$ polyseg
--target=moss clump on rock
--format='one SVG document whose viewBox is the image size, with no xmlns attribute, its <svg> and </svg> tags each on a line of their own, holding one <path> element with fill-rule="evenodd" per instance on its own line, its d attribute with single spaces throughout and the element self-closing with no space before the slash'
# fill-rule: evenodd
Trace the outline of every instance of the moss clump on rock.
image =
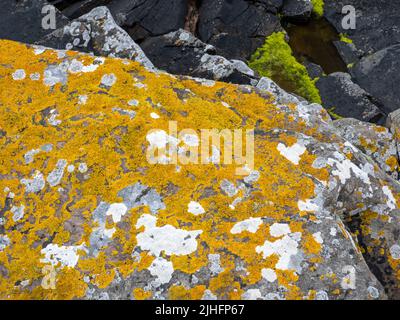
<svg viewBox="0 0 400 320">
<path fill-rule="evenodd" d="M 262 76 L 270 77 L 286 90 L 290 91 L 307 99 L 312 102 L 321 103 L 319 92 L 315 85 L 315 80 L 311 80 L 305 67 L 296 60 L 289 45 L 285 40 L 285 32 L 278 32 L 269 36 L 262 47 L 257 50 L 250 60 L 249 66 L 258 72 Z"/>
<path fill-rule="evenodd" d="M 322 0 L 311 0 L 313 5 L 313 13 L 318 17 L 322 17 L 324 12 L 324 1 Z"/>
<path fill-rule="evenodd" d="M 341 33 L 340 36 L 340 41 L 351 44 L 353 43 L 353 40 L 348 37 L 345 34 Z"/>
</svg>

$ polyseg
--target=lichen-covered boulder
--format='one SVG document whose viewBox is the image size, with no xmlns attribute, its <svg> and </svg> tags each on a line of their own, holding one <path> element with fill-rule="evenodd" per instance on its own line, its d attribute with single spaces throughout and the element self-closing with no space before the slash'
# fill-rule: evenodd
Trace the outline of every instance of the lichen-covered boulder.
<svg viewBox="0 0 400 320">
<path fill-rule="evenodd" d="M 399 296 L 400 247 L 399 242 L 399 217 L 400 186 L 385 174 L 368 156 L 337 134 L 327 113 L 317 104 L 278 104 L 270 93 L 255 88 L 151 72 L 136 62 L 121 59 L 101 58 L 74 52 L 31 47 L 8 41 L 0 41 L 0 191 L 0 298 L 59 299 L 315 299 L 382 299 Z M 254 165 L 251 157 L 237 157 L 229 163 L 229 143 L 223 148 L 214 140 L 203 163 L 196 161 L 196 150 L 208 140 L 200 138 L 201 129 L 225 130 L 225 135 L 236 129 L 236 139 L 246 145 L 246 155 L 254 153 Z"/>
<path fill-rule="evenodd" d="M 106 56 L 131 59 L 139 62 L 148 68 L 153 68 L 153 64 L 146 56 L 142 50 L 122 28 L 117 25 L 113 17 L 107 7 L 103 6 L 94 9 L 88 13 L 76 19 L 59 29 L 46 36 L 36 43 L 38 44 L 58 49 L 76 50 L 95 54 L 101 56 Z"/>
</svg>

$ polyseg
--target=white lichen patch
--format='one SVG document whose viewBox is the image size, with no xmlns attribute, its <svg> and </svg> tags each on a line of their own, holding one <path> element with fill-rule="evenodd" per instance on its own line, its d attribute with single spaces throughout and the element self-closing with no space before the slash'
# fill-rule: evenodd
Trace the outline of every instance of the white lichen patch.
<svg viewBox="0 0 400 320">
<path fill-rule="evenodd" d="M 61 264 L 62 267 L 75 267 L 79 259 L 78 250 L 84 250 L 85 248 L 84 244 L 77 246 L 60 246 L 56 244 L 50 244 L 41 250 L 41 252 L 44 256 L 44 258 L 40 260 L 43 263 L 48 263 L 54 266 Z"/>
<path fill-rule="evenodd" d="M 311 199 L 307 199 L 306 201 L 300 200 L 298 202 L 298 207 L 300 211 L 311 212 L 316 212 L 319 208 L 319 206 L 317 204 L 313 203 Z"/>
<path fill-rule="evenodd" d="M 362 180 L 365 184 L 370 184 L 370 180 L 367 173 L 362 170 L 356 165 L 353 162 L 346 158 L 341 161 L 331 158 L 329 158 L 327 162 L 330 166 L 336 165 L 336 169 L 332 170 L 332 174 L 338 177 L 341 183 L 345 184 L 347 180 L 351 178 L 352 174 L 351 175 L 352 171 L 354 175 Z"/>
<path fill-rule="evenodd" d="M 216 275 L 224 271 L 224 268 L 221 267 L 221 258 L 219 254 L 209 254 L 208 256 L 209 264 L 209 268 L 212 274 L 215 275 Z"/>
<path fill-rule="evenodd" d="M 387 204 L 390 209 L 395 209 L 396 207 L 396 200 L 393 195 L 392 191 L 390 190 L 388 186 L 384 186 L 382 189 L 383 193 L 387 196 Z"/>
<path fill-rule="evenodd" d="M 16 70 L 12 75 L 12 78 L 17 81 L 25 79 L 26 75 L 26 73 L 24 69 L 20 69 Z"/>
<path fill-rule="evenodd" d="M 88 167 L 86 163 L 82 162 L 83 163 L 79 163 L 78 167 L 78 171 L 81 173 L 86 173 L 88 171 Z"/>
<path fill-rule="evenodd" d="M 128 105 L 131 106 L 137 106 L 139 105 L 139 101 L 135 99 L 132 99 L 128 101 Z"/>
<path fill-rule="evenodd" d="M 289 234 L 291 231 L 289 225 L 285 223 L 275 223 L 270 226 L 270 230 L 269 231 L 271 236 L 278 238 L 285 235 Z"/>
<path fill-rule="evenodd" d="M 24 215 L 25 207 L 26 206 L 22 205 L 20 206 L 13 206 L 11 209 L 11 213 L 13 213 L 13 220 L 16 222 L 22 219 Z"/>
<path fill-rule="evenodd" d="M 324 244 L 322 243 L 324 242 L 322 237 L 321 232 L 317 232 L 313 234 L 313 237 L 316 242 L 320 244 Z"/>
<path fill-rule="evenodd" d="M 115 203 L 111 204 L 106 213 L 107 216 L 112 216 L 114 223 L 117 223 L 121 221 L 122 217 L 123 216 L 127 213 L 128 209 L 126 205 L 123 203 Z"/>
<path fill-rule="evenodd" d="M 144 214 L 137 220 L 136 228 L 144 227 L 144 232 L 137 234 L 137 245 L 143 250 L 148 250 L 155 256 L 159 256 L 163 252 L 167 255 L 187 255 L 197 250 L 197 246 L 198 244 L 196 239 L 202 232 L 202 230 L 189 231 L 178 229 L 171 225 L 167 225 L 160 227 L 156 227 L 157 218 L 148 214 Z"/>
<path fill-rule="evenodd" d="M 262 246 L 256 246 L 256 253 L 262 253 L 264 259 L 269 257 L 274 254 L 278 256 L 279 260 L 275 266 L 276 269 L 287 270 L 291 269 L 290 258 L 298 253 L 298 243 L 301 238 L 301 233 L 292 233 L 294 234 L 286 235 L 280 239 L 273 242 L 266 240 Z"/>
<path fill-rule="evenodd" d="M 239 234 L 245 231 L 252 233 L 256 232 L 263 222 L 261 218 L 250 218 L 239 222 L 234 225 L 230 231 L 233 234 Z"/>
<path fill-rule="evenodd" d="M 244 293 L 242 295 L 242 299 L 245 300 L 254 300 L 261 299 L 262 297 L 261 291 L 258 289 L 249 289 Z"/>
<path fill-rule="evenodd" d="M 161 285 L 167 283 L 171 280 L 174 270 L 172 262 L 169 261 L 161 257 L 157 257 L 157 258 L 153 260 L 153 261 L 148 269 L 149 270 L 151 275 L 156 277 L 157 282 Z"/>
<path fill-rule="evenodd" d="M 151 114 L 150 112 L 150 117 L 153 119 L 159 119 L 160 117 L 157 113 L 153 112 Z"/>
<path fill-rule="evenodd" d="M 262 277 L 269 282 L 271 282 L 271 283 L 277 280 L 277 276 L 275 271 L 273 269 L 269 268 L 263 268 L 261 271 Z"/>
<path fill-rule="evenodd" d="M 188 205 L 188 212 L 191 213 L 195 215 L 199 215 L 205 213 L 205 211 L 203 207 L 202 207 L 200 203 L 193 201 L 191 201 Z"/>
<path fill-rule="evenodd" d="M 179 140 L 176 138 L 169 135 L 163 130 L 154 130 L 147 134 L 146 138 L 150 145 L 150 146 L 158 148 L 164 148 L 169 144 L 173 146 L 177 146 L 179 144 Z"/>
<path fill-rule="evenodd" d="M 112 87 L 116 82 L 117 81 L 117 77 L 113 74 L 105 74 L 101 79 L 101 85 L 107 87 Z"/>
<path fill-rule="evenodd" d="M 391 246 L 389 250 L 390 252 L 391 257 L 395 260 L 399 260 L 400 258 L 400 246 L 396 244 L 392 246 Z"/>
<path fill-rule="evenodd" d="M 63 159 L 59 159 L 57 163 L 55 169 L 48 175 L 47 180 L 47 181 L 51 187 L 55 187 L 56 186 L 61 182 L 64 172 L 65 169 L 67 165 L 67 161 Z"/>
<path fill-rule="evenodd" d="M 301 155 L 306 151 L 306 147 L 298 143 L 293 144 L 292 146 L 288 147 L 281 143 L 279 143 L 277 147 L 277 149 L 280 153 L 280 154 L 293 163 L 293 164 L 298 165 L 301 158 Z"/>
<path fill-rule="evenodd" d="M 7 235 L 0 235 L 0 252 L 2 251 L 10 245 L 10 240 Z"/>
<path fill-rule="evenodd" d="M 44 176 L 43 175 L 40 171 L 36 171 L 33 177 L 33 179 L 25 179 L 25 178 L 21 180 L 21 183 L 25 185 L 25 192 L 28 193 L 36 193 L 40 191 L 44 188 L 45 184 Z"/>
</svg>

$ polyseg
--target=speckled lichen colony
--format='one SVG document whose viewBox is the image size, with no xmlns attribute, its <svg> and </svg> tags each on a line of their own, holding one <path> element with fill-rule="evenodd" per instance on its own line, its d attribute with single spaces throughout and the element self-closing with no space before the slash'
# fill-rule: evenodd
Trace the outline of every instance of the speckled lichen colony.
<svg viewBox="0 0 400 320">
<path fill-rule="evenodd" d="M 147 69 L 132 60 L 96 57 L 71 51 L 59 51 L 2 40 L 0 44 L 0 190 L 1 194 L 0 227 L 0 299 L 163 299 L 380 299 L 399 296 L 400 272 L 399 217 L 400 187 L 386 172 L 397 168 L 397 158 L 386 158 L 387 166 L 381 168 L 353 144 L 341 137 L 324 109 L 315 104 L 299 103 L 279 104 L 271 93 L 251 87 L 175 76 Z M 213 164 L 199 165 L 149 164 L 145 155 L 149 144 L 147 133 L 154 129 L 168 132 L 168 121 L 176 121 L 180 128 L 205 129 L 254 129 L 255 164 L 246 177 L 236 175 L 236 165 Z M 178 141 L 183 148 L 188 141 Z M 51 275 L 54 281 L 46 284 Z M 360 141 L 361 147 L 369 141 Z"/>
</svg>

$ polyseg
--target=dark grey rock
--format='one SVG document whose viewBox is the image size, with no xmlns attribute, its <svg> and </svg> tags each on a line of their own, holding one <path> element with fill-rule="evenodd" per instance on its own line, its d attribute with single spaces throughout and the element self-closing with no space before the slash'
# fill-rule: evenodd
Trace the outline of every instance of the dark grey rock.
<svg viewBox="0 0 400 320">
<path fill-rule="evenodd" d="M 348 43 L 341 41 L 336 41 L 332 44 L 334 44 L 340 55 L 342 59 L 347 66 L 350 66 L 355 63 L 358 62 L 362 54 L 358 51 L 353 43 Z"/>
<path fill-rule="evenodd" d="M 42 27 L 42 19 L 47 15 L 42 13 L 42 8 L 50 3 L 43 0 L 25 0 L 21 1 L 13 0 L 2 0 L 0 14 L 0 38 L 18 41 L 26 43 L 33 43 L 48 34 L 55 31 L 51 29 L 47 30 Z M 68 23 L 68 19 L 57 10 L 56 11 L 56 29 Z"/>
<path fill-rule="evenodd" d="M 309 61 L 306 61 L 303 63 L 306 68 L 309 75 L 312 79 L 318 78 L 322 76 L 324 72 L 321 66 L 317 64 L 313 63 Z"/>
<path fill-rule="evenodd" d="M 243 61 L 235 60 L 230 61 L 223 57 L 215 54 L 216 50 L 212 45 L 209 45 L 201 41 L 187 31 L 180 29 L 176 31 L 162 36 L 149 38 L 142 43 L 141 46 L 147 56 L 155 65 L 159 69 L 164 70 L 170 73 L 223 81 L 241 84 L 251 84 L 253 79 L 255 79 L 254 71 L 249 68 Z"/>
<path fill-rule="evenodd" d="M 322 77 L 315 83 L 320 92 L 320 94 L 324 107 L 332 113 L 336 114 L 342 117 L 353 118 L 364 121 L 378 122 L 383 116 L 383 114 L 380 110 L 377 105 L 373 103 L 371 97 L 361 88 L 351 80 L 350 74 L 337 72 L 325 77 Z"/>
<path fill-rule="evenodd" d="M 123 27 L 135 41 L 139 41 L 151 36 L 156 36 L 165 34 L 180 28 L 184 28 L 186 15 L 188 10 L 188 5 L 187 0 L 113 0 L 107 5 L 109 8 L 119 25 Z"/>
<path fill-rule="evenodd" d="M 227 0 L 216 1 L 212 0 L 204 0 L 201 4 L 199 12 L 198 31 L 198 37 L 204 42 L 211 44 L 216 47 L 217 53 L 229 59 L 235 59 L 248 60 L 258 47 L 264 43 L 266 37 L 276 31 L 281 30 L 279 19 L 275 14 L 270 12 L 276 11 L 280 4 L 279 2 L 263 1 Z"/>
<path fill-rule="evenodd" d="M 365 54 L 372 53 L 400 42 L 400 25 L 399 2 L 391 0 L 378 0 L 374 1 L 358 0 L 337 0 L 333 1 L 325 1 L 324 11 L 324 15 L 335 27 L 339 33 L 346 33 L 354 42 L 355 46 Z M 357 13 L 355 30 L 344 30 L 342 27 L 342 20 L 345 15 L 342 14 L 342 8 L 346 5 L 351 5 L 355 8 Z"/>
<path fill-rule="evenodd" d="M 288 21 L 299 22 L 304 22 L 308 20 L 311 16 L 313 8 L 313 6 L 311 0 L 285 0 L 283 6 L 282 10 L 282 14 Z"/>
<path fill-rule="evenodd" d="M 360 62 L 356 64 L 352 70 L 353 77 L 360 86 L 379 101 L 382 105 L 382 110 L 388 113 L 400 108 L 400 97 L 399 93 L 400 89 L 400 44 L 398 44 L 379 51 L 369 56 L 364 57 Z"/>
</svg>

